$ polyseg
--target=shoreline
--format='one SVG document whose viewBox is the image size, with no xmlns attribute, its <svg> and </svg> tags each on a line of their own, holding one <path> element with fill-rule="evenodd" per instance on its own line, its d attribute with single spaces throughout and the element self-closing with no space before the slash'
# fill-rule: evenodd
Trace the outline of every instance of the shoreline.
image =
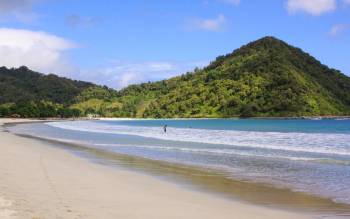
<svg viewBox="0 0 350 219">
<path fill-rule="evenodd" d="M 126 170 L 148 175 L 163 180 L 174 182 L 179 185 L 194 190 L 212 194 L 221 197 L 236 201 L 243 202 L 265 207 L 267 206 L 276 209 L 281 209 L 289 211 L 305 212 L 314 214 L 335 215 L 350 215 L 350 204 L 338 203 L 329 198 L 322 197 L 303 192 L 292 190 L 286 187 L 279 187 L 275 185 L 231 178 L 227 178 L 224 174 L 213 169 L 205 169 L 201 167 L 158 160 L 154 160 L 146 158 L 118 153 L 90 147 L 81 143 L 75 143 L 23 134 L 16 134 L 19 136 L 34 139 L 48 143 L 53 147 L 57 147 L 68 151 L 92 162 L 112 167 L 121 168 Z"/>
<path fill-rule="evenodd" d="M 323 211 L 329 213 L 321 215 L 327 217 L 335 215 L 341 216 L 343 213 L 349 215 L 349 211 L 348 205 L 336 204 L 332 205 L 329 200 L 311 196 L 306 194 L 285 189 L 280 189 L 262 186 L 228 179 L 224 180 L 221 175 L 214 176 L 213 173 L 195 168 L 183 166 L 171 163 L 167 164 L 163 162 L 134 157 L 115 154 L 105 151 L 101 151 L 86 147 L 77 145 L 74 146 L 80 148 L 77 152 L 79 156 L 74 155 L 71 151 L 63 150 L 61 146 L 53 147 L 55 143 L 49 140 L 28 136 L 26 138 L 9 133 L 5 133 L 17 138 L 25 139 L 39 143 L 48 150 L 60 150 L 73 156 L 77 159 L 81 159 L 88 164 L 96 165 L 100 166 L 101 162 L 96 157 L 101 156 L 104 158 L 113 156 L 113 160 L 117 155 L 119 160 L 124 159 L 126 162 L 126 168 L 112 168 L 108 165 L 102 165 L 102 167 L 110 169 L 110 173 L 115 172 L 125 171 L 132 174 L 149 177 L 160 182 L 157 183 L 169 183 L 170 185 L 189 193 L 197 193 L 206 196 L 210 196 L 209 201 L 218 199 L 232 204 L 235 212 L 240 210 L 235 208 L 242 205 L 253 209 L 257 208 L 263 210 L 264 215 L 268 211 L 275 212 L 267 217 L 256 217 L 259 218 L 275 218 L 275 213 L 277 218 L 316 218 Z M 81 150 L 85 152 L 91 149 L 95 156 L 87 158 L 81 155 Z M 240 212 L 241 218 L 255 218 L 257 215 L 251 215 L 247 212 Z M 184 180 L 173 179 L 175 174 L 168 174 L 171 172 L 182 177 L 188 177 Z M 149 170 L 157 165 L 156 173 L 149 174 Z M 18 123 L 25 122 L 44 122 L 35 120 L 27 121 L 14 120 Z M 281 203 L 281 205 L 271 205 L 271 197 L 277 203 Z M 222 187 L 222 184 L 230 184 L 232 187 Z M 218 187 L 210 191 L 205 187 L 214 187 Z M 310 211 L 311 208 L 319 209 L 320 205 L 322 209 L 314 211 Z M 59 144 L 66 144 L 71 147 L 70 143 L 59 142 Z M 163 166 L 166 171 L 160 170 L 159 166 Z M 132 171 L 131 164 L 134 169 L 139 169 L 136 171 Z M 227 215 L 223 214 L 221 218 L 226 218 Z M 309 210 L 302 208 L 308 206 Z M 183 218 L 194 218 L 192 217 L 180 217 Z M 288 214 L 295 214 L 292 217 Z M 190 180 L 192 184 L 187 184 Z M 218 191 L 222 194 L 218 196 Z M 272 196 L 266 198 L 262 196 Z M 220 185 L 214 182 L 220 182 Z M 0 207 L 0 216 L 1 214 L 1 205 Z M 91 151 L 87 152 L 91 155 Z M 118 163 L 118 167 L 122 164 Z M 215 177 L 215 181 L 211 178 Z M 200 185 L 195 187 L 192 185 Z M 2 122 L 0 119 L 0 126 Z"/>
<path fill-rule="evenodd" d="M 350 115 L 348 116 L 337 116 L 329 115 L 327 116 L 306 116 L 274 117 L 273 116 L 269 117 L 199 117 L 201 118 L 195 117 L 188 118 L 186 117 L 162 118 L 151 118 L 129 117 L 97 117 L 91 118 L 87 117 L 67 118 L 58 118 L 54 117 L 44 118 L 8 118 L 0 117 L 0 120 L 19 121 L 23 120 L 24 122 L 29 121 L 37 122 L 58 121 L 85 121 L 83 120 L 91 121 L 95 120 L 108 121 L 117 121 L 140 120 L 213 120 L 218 119 L 239 120 L 260 119 L 283 120 L 308 120 L 331 119 L 350 119 Z"/>
<path fill-rule="evenodd" d="M 219 119 L 227 119 L 238 120 L 257 119 L 261 119 L 282 120 L 305 120 L 326 119 L 350 119 L 350 116 L 303 116 L 299 117 L 246 117 L 248 118 L 242 117 L 210 117 L 196 118 L 198 117 L 190 118 L 120 118 L 104 117 L 100 117 L 92 119 L 84 118 L 87 120 L 92 120 L 117 121 L 122 120 L 120 121 L 127 120 L 209 120 L 214 119 L 212 120 Z"/>
<path fill-rule="evenodd" d="M 200 192 L 188 190 L 171 183 L 156 179 L 139 173 L 111 168 L 93 163 L 73 155 L 64 150 L 48 146 L 47 144 L 36 140 L 16 136 L 10 133 L 0 132 L 1 139 L 0 168 L 0 186 L 1 190 L 0 197 L 13 203 L 13 205 L 7 207 L 6 211 L 12 211 L 6 218 L 107 218 L 214 218 L 232 218 L 233 214 L 240 218 L 310 218 L 309 215 L 272 209 L 231 201 Z M 26 120 L 11 120 L 17 122 L 26 122 Z M 0 207 L 0 215 L 5 211 Z M 0 123 L 5 123 L 4 119 Z"/>
</svg>

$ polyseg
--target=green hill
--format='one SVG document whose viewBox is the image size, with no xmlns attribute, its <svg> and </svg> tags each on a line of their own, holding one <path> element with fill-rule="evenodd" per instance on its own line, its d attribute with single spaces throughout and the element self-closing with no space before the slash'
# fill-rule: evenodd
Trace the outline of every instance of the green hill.
<svg viewBox="0 0 350 219">
<path fill-rule="evenodd" d="M 327 67 L 305 52 L 282 41 L 272 37 L 265 37 L 242 47 L 224 56 L 220 56 L 208 66 L 203 69 L 198 69 L 180 76 L 157 82 L 129 86 L 121 91 L 117 91 L 85 82 L 71 80 L 53 75 L 44 75 L 31 71 L 25 67 L 14 69 L 0 68 L 0 116 L 6 116 L 17 114 L 23 117 L 38 117 L 59 116 L 63 117 L 78 116 L 84 116 L 88 114 L 97 114 L 110 117 L 139 117 L 162 118 L 187 117 L 209 117 L 294 116 L 319 116 L 332 115 L 337 116 L 350 115 L 350 78 L 338 71 Z"/>
<path fill-rule="evenodd" d="M 129 116 L 164 118 L 165 117 L 224 117 L 275 116 L 308 116 L 331 115 L 349 115 L 350 110 L 350 78 L 336 70 L 327 67 L 305 52 L 273 37 L 266 37 L 242 47 L 227 55 L 219 57 L 206 68 L 164 81 L 131 86 L 119 92 L 119 103 L 126 108 L 119 113 Z"/>
<path fill-rule="evenodd" d="M 0 67 L 0 116 L 8 116 L 15 115 L 23 117 L 54 117 L 58 116 L 63 117 L 82 116 L 88 108 L 79 109 L 71 107 L 72 105 L 93 99 L 106 100 L 112 100 L 116 93 L 116 91 L 103 87 L 98 86 L 91 83 L 72 80 L 51 74 L 49 75 L 44 75 L 30 70 L 26 67 L 8 69 L 5 67 Z"/>
</svg>

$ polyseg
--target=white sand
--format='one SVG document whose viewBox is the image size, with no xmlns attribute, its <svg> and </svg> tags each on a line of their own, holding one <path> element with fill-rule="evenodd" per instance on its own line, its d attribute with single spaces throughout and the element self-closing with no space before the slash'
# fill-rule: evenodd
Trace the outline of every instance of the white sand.
<svg viewBox="0 0 350 219">
<path fill-rule="evenodd" d="M 3 219 L 9 219 L 16 218 L 13 216 L 17 213 L 15 211 L 11 209 L 12 205 L 12 203 L 11 202 L 7 200 L 2 197 L 0 197 L 0 218 Z"/>
<path fill-rule="evenodd" d="M 306 215 L 296 214 L 223 199 L 210 194 L 189 190 L 172 183 L 159 180 L 153 177 L 133 172 L 125 171 L 91 163 L 84 159 L 75 156 L 58 148 L 51 147 L 40 141 L 16 136 L 0 130 L 0 219 L 25 218 L 33 219 L 52 218 L 78 218 L 107 219 L 111 218 L 126 219 L 166 219 L 170 218 L 179 219 L 185 218 L 192 219 L 236 218 L 241 219 L 281 219 L 310 218 Z M 10 120 L 0 120 L 0 124 L 5 122 Z"/>
</svg>

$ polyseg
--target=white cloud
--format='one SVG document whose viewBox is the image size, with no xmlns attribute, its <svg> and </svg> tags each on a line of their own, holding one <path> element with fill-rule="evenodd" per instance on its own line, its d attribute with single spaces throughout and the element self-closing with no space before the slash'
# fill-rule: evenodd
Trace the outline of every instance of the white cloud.
<svg viewBox="0 0 350 219">
<path fill-rule="evenodd" d="M 317 16 L 327 12 L 334 11 L 336 8 L 336 0 L 288 0 L 287 3 L 287 8 L 290 13 L 304 12 Z"/>
<path fill-rule="evenodd" d="M 348 28 L 349 30 L 349 26 L 345 24 L 337 24 L 335 25 L 334 25 L 331 29 L 329 33 L 331 36 L 335 37 L 339 35 L 343 32 L 347 30 Z"/>
<path fill-rule="evenodd" d="M 91 81 L 102 85 L 106 85 L 113 88 L 120 89 L 132 84 L 134 84 L 151 81 L 156 81 L 165 79 L 191 71 L 196 67 L 201 67 L 205 66 L 209 62 L 183 62 L 161 61 L 128 62 L 124 61 L 112 61 L 109 67 L 102 68 L 93 70 L 93 69 L 81 71 L 79 75 L 74 76 L 81 80 Z"/>
<path fill-rule="evenodd" d="M 219 0 L 222 2 L 230 4 L 235 6 L 239 5 L 241 1 L 239 0 Z"/>
<path fill-rule="evenodd" d="M 2 18 L 13 17 L 17 19 L 18 21 L 23 22 L 31 22 L 38 18 L 40 16 L 35 13 L 31 11 L 33 5 L 42 1 L 44 0 L 0 0 L 0 15 Z"/>
<path fill-rule="evenodd" d="M 20 29 L 0 28 L 0 66 L 17 67 L 24 65 L 34 70 L 46 73 L 58 73 L 62 74 L 70 71 L 71 67 L 64 57 L 64 51 L 74 48 L 76 46 L 67 40 L 44 32 L 34 31 Z"/>
<path fill-rule="evenodd" d="M 218 32 L 223 31 L 226 23 L 226 19 L 224 15 L 220 14 L 215 18 L 211 19 L 208 19 L 196 18 L 189 20 L 189 21 L 186 27 L 186 30 L 192 31 L 199 30 L 205 31 Z"/>
</svg>

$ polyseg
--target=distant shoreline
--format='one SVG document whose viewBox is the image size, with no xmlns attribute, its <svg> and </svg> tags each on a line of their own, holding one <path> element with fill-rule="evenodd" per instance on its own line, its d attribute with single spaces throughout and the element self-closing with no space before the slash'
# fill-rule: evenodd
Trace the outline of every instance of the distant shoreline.
<svg viewBox="0 0 350 219">
<path fill-rule="evenodd" d="M 238 119 L 236 120 L 243 119 L 241 120 L 248 119 L 283 119 L 287 120 L 300 119 L 310 120 L 321 119 L 350 119 L 350 116 L 305 116 L 301 117 L 245 117 L 204 117 L 200 118 L 196 117 L 190 118 L 185 117 L 183 118 L 177 117 L 179 118 L 115 118 L 111 117 L 111 118 L 106 117 L 96 118 L 96 120 L 200 120 L 219 119 Z"/>
<path fill-rule="evenodd" d="M 261 119 L 284 120 L 311 120 L 334 119 L 350 119 L 350 116 L 302 116 L 300 117 L 201 117 L 203 118 L 193 117 L 189 118 L 187 117 L 165 118 L 148 118 L 126 117 L 102 117 L 90 118 L 86 117 L 68 118 L 4 118 L 0 117 L 0 119 L 11 119 L 15 121 L 17 120 L 21 120 L 26 119 L 24 120 L 46 121 L 80 121 L 84 120 L 91 121 L 96 120 L 107 121 L 140 120 L 204 120 L 227 119 L 238 120 L 257 119 Z"/>
</svg>

